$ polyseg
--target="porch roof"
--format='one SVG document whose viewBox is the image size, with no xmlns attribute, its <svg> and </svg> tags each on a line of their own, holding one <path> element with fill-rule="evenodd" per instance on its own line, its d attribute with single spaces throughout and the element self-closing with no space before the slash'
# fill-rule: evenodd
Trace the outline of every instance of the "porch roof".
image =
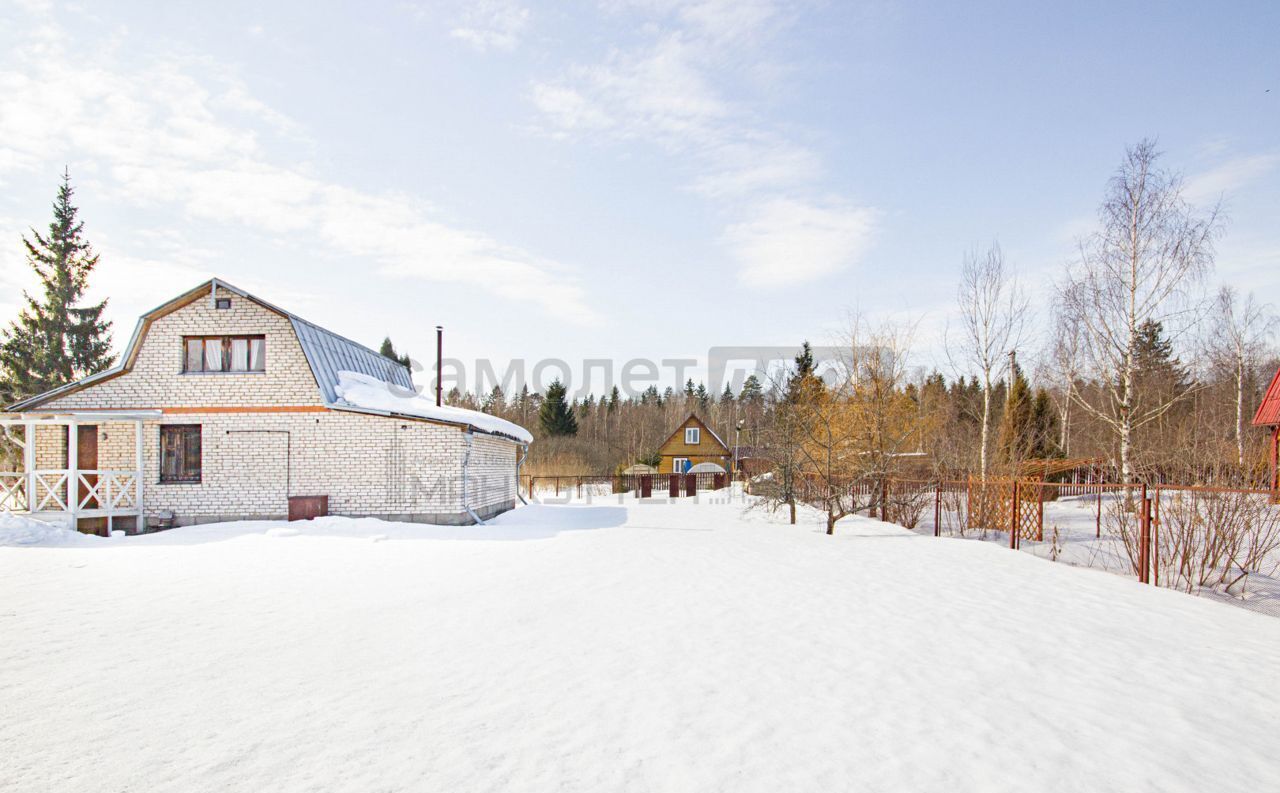
<svg viewBox="0 0 1280 793">
<path fill-rule="evenodd" d="M 62 411 L 54 412 L 32 411 L 0 413 L 0 425 L 17 425 L 27 423 L 59 424 L 64 423 L 91 423 L 107 421 L 139 421 L 160 419 L 163 414 L 158 410 L 83 410 L 79 411 Z"/>
</svg>

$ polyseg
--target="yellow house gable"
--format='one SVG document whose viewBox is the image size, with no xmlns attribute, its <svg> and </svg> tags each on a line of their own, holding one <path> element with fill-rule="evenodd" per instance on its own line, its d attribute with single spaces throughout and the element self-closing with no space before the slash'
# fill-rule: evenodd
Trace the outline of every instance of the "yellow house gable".
<svg viewBox="0 0 1280 793">
<path fill-rule="evenodd" d="M 730 450 L 700 418 L 691 414 L 658 449 L 661 460 L 658 472 L 665 473 L 675 472 L 676 460 L 688 460 L 690 465 L 706 462 L 715 463 L 728 470 L 730 466 Z"/>
</svg>

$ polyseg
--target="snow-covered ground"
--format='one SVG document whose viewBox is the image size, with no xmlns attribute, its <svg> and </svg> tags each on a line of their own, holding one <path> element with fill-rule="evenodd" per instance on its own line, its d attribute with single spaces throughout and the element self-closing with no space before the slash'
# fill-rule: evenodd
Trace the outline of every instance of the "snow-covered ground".
<svg viewBox="0 0 1280 793">
<path fill-rule="evenodd" d="M 484 527 L 444 528 L 332 518 L 297 524 L 240 523 L 179 529 L 142 537 L 38 537 L 0 550 L 0 791 L 753 791 L 936 790 L 943 791 L 1280 790 L 1280 620 L 981 542 L 929 537 L 863 518 L 847 519 L 827 538 L 811 512 L 794 528 L 736 503 L 640 504 L 629 498 L 520 508 Z"/>
<path fill-rule="evenodd" d="M 1023 540 L 1019 550 L 1047 559 L 1074 566 L 1091 568 L 1129 577 L 1134 577 L 1134 567 L 1124 543 L 1117 533 L 1118 493 L 1102 496 L 1100 521 L 1097 495 L 1068 496 L 1043 504 L 1043 523 L 1044 537 L 1042 541 Z M 1193 587 L 1195 594 L 1224 603 L 1280 618 L 1280 547 L 1267 555 L 1246 576 L 1238 577 L 1238 571 L 1229 577 L 1234 586 L 1212 585 Z M 987 541 L 1007 547 L 1008 532 L 974 529 L 960 531 L 963 521 L 961 506 L 964 494 L 953 494 L 944 501 L 942 516 L 943 534 Z M 934 528 L 933 500 L 928 496 L 915 531 L 932 535 Z M 1164 585 L 1186 590 L 1186 580 L 1164 580 Z M 1161 558 L 1167 574 L 1171 559 Z"/>
</svg>

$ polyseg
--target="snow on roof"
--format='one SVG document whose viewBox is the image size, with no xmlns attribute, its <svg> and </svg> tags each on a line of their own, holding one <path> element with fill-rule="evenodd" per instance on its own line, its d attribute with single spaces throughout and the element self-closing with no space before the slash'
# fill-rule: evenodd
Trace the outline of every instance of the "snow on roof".
<svg viewBox="0 0 1280 793">
<path fill-rule="evenodd" d="M 414 392 L 408 392 L 376 377 L 349 371 L 337 371 L 338 382 L 335 389 L 338 400 L 334 405 L 339 407 L 344 403 L 353 407 L 469 426 L 479 431 L 506 436 L 524 443 L 532 443 L 533 437 L 527 430 L 516 424 L 483 412 L 449 406 L 437 406 L 434 401 Z"/>
</svg>

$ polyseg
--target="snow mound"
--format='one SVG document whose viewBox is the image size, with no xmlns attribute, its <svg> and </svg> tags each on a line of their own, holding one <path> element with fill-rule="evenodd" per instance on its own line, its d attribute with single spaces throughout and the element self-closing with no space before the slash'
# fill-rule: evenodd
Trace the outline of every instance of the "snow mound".
<svg viewBox="0 0 1280 793">
<path fill-rule="evenodd" d="M 417 394 L 403 394 L 400 388 L 371 376 L 348 371 L 339 371 L 335 391 L 341 401 L 354 407 L 376 410 L 458 424 L 468 425 L 479 431 L 504 435 L 525 443 L 531 443 L 533 439 L 531 434 L 521 426 L 492 415 L 477 411 L 448 406 L 437 406 L 434 401 Z"/>
<path fill-rule="evenodd" d="M 0 546 L 51 545 L 63 545 L 83 542 L 88 538 L 81 533 L 53 524 L 4 511 L 0 516 Z"/>
</svg>

